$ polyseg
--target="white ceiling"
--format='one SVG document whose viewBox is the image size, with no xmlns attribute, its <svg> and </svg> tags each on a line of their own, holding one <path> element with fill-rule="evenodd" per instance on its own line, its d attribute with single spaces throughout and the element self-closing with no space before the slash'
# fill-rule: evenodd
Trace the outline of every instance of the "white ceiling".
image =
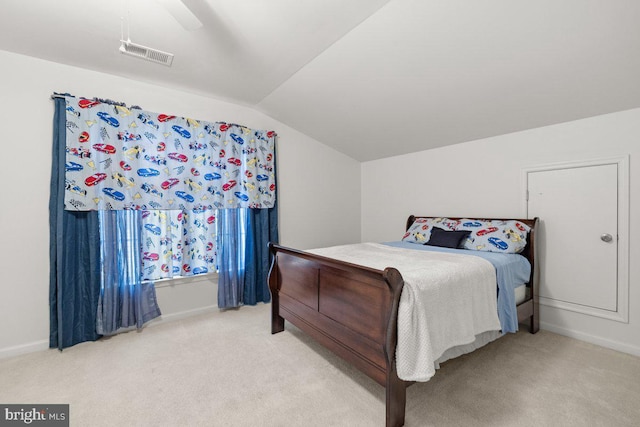
<svg viewBox="0 0 640 427">
<path fill-rule="evenodd" d="M 358 160 L 366 161 L 633 108 L 640 106 L 640 0 L 183 0 L 203 23 L 202 28 L 187 32 L 157 0 L 3 0 L 0 9 L 0 49 L 171 87 L 251 106 Z M 170 68 L 119 54 L 122 17 L 129 17 L 131 41 L 176 55 Z"/>
</svg>

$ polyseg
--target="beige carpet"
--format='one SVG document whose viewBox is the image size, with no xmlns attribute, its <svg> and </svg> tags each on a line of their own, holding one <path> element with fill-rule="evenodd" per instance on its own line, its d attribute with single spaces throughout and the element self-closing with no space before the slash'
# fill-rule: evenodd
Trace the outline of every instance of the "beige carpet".
<svg viewBox="0 0 640 427">
<path fill-rule="evenodd" d="M 384 426 L 384 389 L 289 325 L 284 333 L 270 335 L 270 305 L 261 305 L 222 313 L 218 312 L 149 327 L 142 332 L 130 332 L 94 343 L 84 343 L 61 352 L 51 350 L 0 361 L 0 403 L 69 403 L 73 426 Z M 469 355 L 447 362 L 430 382 L 415 384 L 407 390 L 406 426 L 640 426 L 640 358 L 620 353 L 543 331 L 535 336 L 524 332 L 509 335 Z"/>
</svg>

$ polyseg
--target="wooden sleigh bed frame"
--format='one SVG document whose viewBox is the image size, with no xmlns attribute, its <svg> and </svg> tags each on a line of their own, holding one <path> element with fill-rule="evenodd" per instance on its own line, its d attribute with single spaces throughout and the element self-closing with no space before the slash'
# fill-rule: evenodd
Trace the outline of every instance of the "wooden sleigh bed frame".
<svg viewBox="0 0 640 427">
<path fill-rule="evenodd" d="M 395 363 L 398 307 L 404 282 L 400 272 L 392 267 L 379 270 L 337 260 L 274 244 L 269 244 L 273 259 L 269 277 L 269 285 L 272 296 L 272 309 L 271 330 L 272 334 L 283 331 L 285 319 L 358 368 L 386 388 L 386 427 L 404 426 L 406 396 L 406 387 L 412 383 L 398 379 Z M 536 260 L 535 232 L 539 220 L 535 219 L 516 219 L 531 227 L 527 240 L 527 245 L 522 253 L 531 263 L 531 273 L 527 299 L 517 306 L 519 322 L 528 321 L 531 334 L 539 330 L 537 291 L 539 276 Z M 406 228 L 410 227 L 417 218 L 432 218 L 412 216 L 408 218 Z M 487 218 L 483 220 L 499 220 L 494 218 Z"/>
</svg>

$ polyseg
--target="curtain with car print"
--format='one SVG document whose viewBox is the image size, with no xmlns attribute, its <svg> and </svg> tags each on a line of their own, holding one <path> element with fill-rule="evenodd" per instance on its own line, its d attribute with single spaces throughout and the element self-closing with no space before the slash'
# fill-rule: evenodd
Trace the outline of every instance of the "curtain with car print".
<svg viewBox="0 0 640 427">
<path fill-rule="evenodd" d="M 274 162 L 275 132 L 252 130 L 243 126 L 218 122 L 214 123 L 150 112 L 83 98 L 66 97 L 67 129 L 65 210 L 120 210 L 125 209 L 148 210 L 177 210 L 231 208 L 270 208 L 275 206 L 275 185 Z"/>
<path fill-rule="evenodd" d="M 50 274 L 50 346 L 61 349 L 134 326 L 138 327 L 161 314 L 155 296 L 154 280 L 219 271 L 218 304 L 222 309 L 271 300 L 266 279 L 270 262 L 267 242 L 278 242 L 275 176 L 275 133 L 222 122 L 208 122 L 149 112 L 109 101 L 53 94 L 55 105 L 50 212 L 51 269 Z"/>
<path fill-rule="evenodd" d="M 271 301 L 266 277 L 271 260 L 266 243 L 278 241 L 276 186 L 275 133 L 222 122 L 208 122 L 146 111 L 107 100 L 79 98 L 66 94 L 52 94 L 55 105 L 50 214 L 51 244 L 50 308 L 51 346 L 60 349 L 134 326 L 138 327 L 161 314 L 155 298 L 154 281 L 179 276 L 190 276 L 218 271 L 218 307 L 225 308 Z M 90 257 L 87 262 L 77 263 L 81 256 Z M 101 245 L 95 247 L 97 234 Z"/>
<path fill-rule="evenodd" d="M 217 252 L 216 219 L 216 212 L 209 209 L 197 209 L 188 211 L 173 211 L 160 210 L 142 211 L 142 238 L 141 270 L 142 280 L 155 280 L 177 276 L 186 276 L 204 274 L 216 271 Z"/>
<path fill-rule="evenodd" d="M 275 207 L 275 133 L 271 131 L 253 130 L 243 126 L 221 122 L 210 122 L 145 111 L 111 102 L 66 96 L 66 121 L 65 210 L 143 210 L 142 249 L 142 281 L 201 274 L 216 271 L 216 209 L 244 208 L 267 209 Z"/>
</svg>

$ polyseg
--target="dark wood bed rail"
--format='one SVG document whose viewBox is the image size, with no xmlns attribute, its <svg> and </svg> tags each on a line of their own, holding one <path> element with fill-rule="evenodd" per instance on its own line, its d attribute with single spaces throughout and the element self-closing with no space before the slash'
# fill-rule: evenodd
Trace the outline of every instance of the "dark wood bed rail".
<svg viewBox="0 0 640 427">
<path fill-rule="evenodd" d="M 287 320 L 385 387 L 386 401 L 386 427 L 404 426 L 406 399 L 406 387 L 411 384 L 398 378 L 395 363 L 398 306 L 404 282 L 399 271 L 391 267 L 379 270 L 345 262 L 270 243 L 269 246 L 273 259 L 269 275 L 269 285 L 272 296 L 272 315 L 271 330 L 272 334 L 283 331 Z M 532 227 L 523 254 L 531 262 L 532 270 L 528 285 L 530 292 L 529 298 L 518 306 L 518 321 L 529 320 L 529 332 L 536 333 L 539 328 L 537 300 L 538 270 L 536 262 L 535 231 L 538 221 L 534 219 L 516 219 Z M 407 230 L 416 218 L 436 218 L 411 215 L 407 222 Z"/>
</svg>

